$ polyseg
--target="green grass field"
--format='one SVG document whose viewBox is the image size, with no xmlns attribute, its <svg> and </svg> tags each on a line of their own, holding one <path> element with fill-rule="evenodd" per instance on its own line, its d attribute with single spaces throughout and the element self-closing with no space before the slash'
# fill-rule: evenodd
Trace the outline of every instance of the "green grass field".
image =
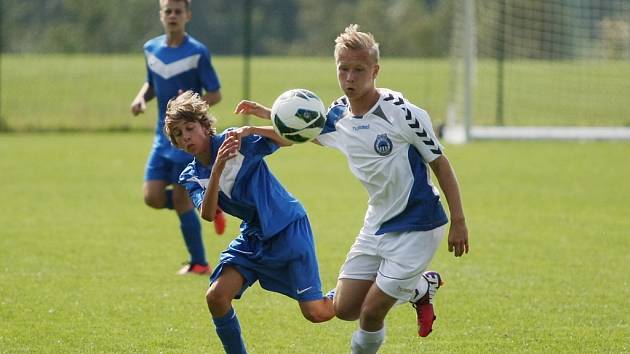
<svg viewBox="0 0 630 354">
<path fill-rule="evenodd" d="M 178 277 L 173 274 L 187 257 L 174 212 L 153 210 L 143 205 L 141 188 L 144 164 L 150 147 L 155 117 L 154 102 L 143 117 L 131 118 L 129 105 L 145 77 L 142 56 L 2 56 L 0 115 L 14 133 L 0 135 L 0 353 L 102 353 L 222 353 L 205 306 L 206 277 Z M 380 353 L 510 353 L 514 352 L 605 353 L 630 352 L 630 254 L 629 144 L 620 142 L 520 142 L 478 142 L 446 148 L 460 179 L 471 240 L 471 253 L 459 260 L 451 256 L 444 241 L 431 267 L 441 271 L 447 283 L 437 298 L 438 320 L 430 337 L 422 340 L 415 335 L 415 315 L 409 306 L 398 307 L 387 317 L 388 337 Z M 630 97 L 630 66 L 627 62 L 582 64 L 515 62 L 506 67 L 506 118 L 508 124 L 630 125 L 626 97 Z M 368 194 L 351 175 L 341 154 L 309 144 L 283 149 L 267 159 L 271 167 L 288 189 L 306 205 L 315 231 L 324 292 L 333 287 L 340 266 L 362 223 Z M 294 300 L 253 287 L 236 305 L 250 353 L 347 353 L 355 323 L 337 320 L 315 325 L 303 320 Z M 310 88 L 328 102 L 339 95 L 331 58 L 255 58 L 252 62 L 252 98 L 269 105 L 282 90 L 298 87 Z M 449 63 L 441 60 L 384 59 L 377 85 L 396 89 L 430 112 L 435 123 L 444 120 L 449 89 Z M 242 94 L 242 60 L 218 56 L 214 61 L 222 81 L 224 101 L 212 111 L 219 117 L 219 129 L 243 123 L 231 113 Z M 491 123 L 495 112 L 495 84 L 493 63 L 479 62 L 475 106 L 477 123 Z M 212 263 L 238 230 L 236 219 L 230 219 L 226 236 L 215 236 L 209 224 L 204 225 L 206 252 Z M 581 72 L 608 79 L 591 82 Z"/>
<path fill-rule="evenodd" d="M 116 55 L 100 56 L 78 55 L 2 55 L 2 63 L 0 115 L 11 130 L 128 130 L 149 129 L 155 125 L 155 103 L 150 104 L 144 117 L 132 118 L 129 109 L 130 103 L 145 79 L 144 61 L 141 55 Z M 630 126 L 630 112 L 627 98 L 630 94 L 630 61 L 584 62 L 516 61 L 505 63 L 505 98 L 504 103 L 505 125 L 597 125 Z M 333 58 L 258 57 L 251 60 L 251 98 L 270 105 L 279 94 L 288 89 L 299 87 L 307 88 L 319 94 L 327 104 L 340 96 Z M 378 86 L 398 90 L 413 102 L 427 110 L 435 122 L 444 122 L 452 90 L 448 87 L 461 85 L 461 77 L 457 80 L 450 76 L 450 62 L 446 60 L 414 59 L 401 59 L 384 57 L 377 82 Z M 241 124 L 243 119 L 232 114 L 235 105 L 243 96 L 243 60 L 237 57 L 215 57 L 214 62 L 222 83 L 223 102 L 212 109 L 222 126 Z M 495 124 L 496 104 L 496 66 L 495 62 L 480 60 L 476 70 L 474 108 L 474 123 L 480 125 Z"/>
<path fill-rule="evenodd" d="M 131 116 L 129 105 L 146 78 L 143 56 L 139 55 L 107 56 L 66 56 L 62 55 L 30 56 L 4 55 L 2 59 L 2 98 L 1 113 L 8 126 L 14 130 L 126 130 L 149 129 L 155 126 L 156 109 L 155 102 L 150 102 L 146 114 L 135 118 Z M 315 91 L 328 104 L 341 95 L 336 79 L 335 68 L 332 58 L 253 58 L 251 65 L 251 98 L 271 106 L 275 98 L 285 90 L 301 87 Z M 406 93 L 408 97 L 422 99 L 424 108 L 439 114 L 445 110 L 446 104 L 448 63 L 444 61 L 416 61 L 392 59 L 390 67 L 383 70 L 382 84 L 391 86 Z M 222 83 L 223 101 L 211 110 L 223 127 L 242 123 L 242 118 L 232 114 L 235 106 L 243 98 L 243 60 L 236 57 L 217 57 L 213 61 Z M 434 80 L 424 82 L 423 78 L 432 75 Z"/>
<path fill-rule="evenodd" d="M 415 335 L 415 315 L 409 306 L 398 307 L 387 317 L 388 337 L 380 353 L 513 353 L 517 352 L 600 353 L 630 352 L 630 274 L 629 164 L 627 143 L 599 142 L 479 142 L 461 146 L 447 146 L 446 151 L 459 175 L 471 238 L 471 254 L 456 260 L 442 244 L 431 267 L 442 272 L 447 282 L 437 298 L 438 320 L 430 337 L 422 340 Z M 155 211 L 143 205 L 141 194 L 143 167 L 152 137 L 148 132 L 122 133 L 0 134 L 0 353 L 130 353 L 220 353 L 222 349 L 214 333 L 203 298 L 208 279 L 201 277 L 180 277 L 173 275 L 186 254 L 173 212 Z M 308 209 L 315 231 L 324 291 L 334 286 L 339 267 L 362 222 L 367 195 L 350 174 L 340 153 L 309 144 L 282 149 L 268 159 L 271 168 Z M 337 320 L 315 325 L 303 320 L 294 301 L 254 287 L 235 303 L 250 353 L 348 353 L 350 336 L 357 324 Z M 209 259 L 213 261 L 237 231 L 235 219 L 230 219 L 226 236 L 215 236 L 209 223 L 203 230 Z"/>
</svg>

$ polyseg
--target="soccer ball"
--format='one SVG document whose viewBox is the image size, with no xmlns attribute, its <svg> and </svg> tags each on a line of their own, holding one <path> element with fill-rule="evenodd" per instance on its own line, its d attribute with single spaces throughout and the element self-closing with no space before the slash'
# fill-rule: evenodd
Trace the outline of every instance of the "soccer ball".
<svg viewBox="0 0 630 354">
<path fill-rule="evenodd" d="M 289 141 L 295 143 L 303 143 L 315 139 L 320 133 L 324 126 L 326 119 L 326 111 L 323 103 L 319 97 L 309 90 L 303 89 L 292 89 L 281 94 L 274 102 L 271 109 L 271 118 L 274 129 L 280 136 Z"/>
</svg>

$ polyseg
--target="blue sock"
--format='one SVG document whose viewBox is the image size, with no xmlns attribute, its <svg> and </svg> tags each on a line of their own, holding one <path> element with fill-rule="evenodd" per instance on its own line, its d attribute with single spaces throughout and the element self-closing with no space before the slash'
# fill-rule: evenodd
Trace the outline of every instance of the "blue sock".
<svg viewBox="0 0 630 354">
<path fill-rule="evenodd" d="M 180 215 L 179 214 L 180 222 L 180 226 L 185 242 L 186 246 L 191 257 L 189 262 L 192 264 L 197 264 L 208 265 L 205 256 L 205 251 L 202 239 L 201 226 L 199 219 L 194 209 L 192 209 Z"/>
<path fill-rule="evenodd" d="M 166 196 L 166 201 L 165 208 L 170 209 L 174 209 L 173 198 L 173 190 L 171 189 L 167 189 L 165 190 Z"/>
<path fill-rule="evenodd" d="M 239 322 L 234 309 L 231 307 L 227 314 L 222 317 L 212 319 L 214 323 L 217 335 L 220 339 L 227 354 L 246 354 L 245 344 L 241 335 L 241 330 Z"/>
</svg>

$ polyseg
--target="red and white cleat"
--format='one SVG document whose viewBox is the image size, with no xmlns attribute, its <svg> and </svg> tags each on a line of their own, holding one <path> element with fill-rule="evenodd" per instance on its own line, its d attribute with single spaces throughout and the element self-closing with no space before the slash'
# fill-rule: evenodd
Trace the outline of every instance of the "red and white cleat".
<svg viewBox="0 0 630 354">
<path fill-rule="evenodd" d="M 414 303 L 411 304 L 415 308 L 417 316 L 418 331 L 418 335 L 422 337 L 428 336 L 432 331 L 432 326 L 436 318 L 434 311 L 433 304 L 438 288 L 444 284 L 438 272 L 432 271 L 426 271 L 422 276 L 428 283 L 427 293 Z"/>
</svg>

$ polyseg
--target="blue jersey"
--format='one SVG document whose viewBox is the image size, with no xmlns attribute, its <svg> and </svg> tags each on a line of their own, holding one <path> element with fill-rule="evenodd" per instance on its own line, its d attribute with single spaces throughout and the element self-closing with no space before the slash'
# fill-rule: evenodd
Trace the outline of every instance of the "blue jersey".
<svg viewBox="0 0 630 354">
<path fill-rule="evenodd" d="M 167 47 L 165 34 L 145 42 L 144 51 L 147 67 L 147 82 L 154 90 L 158 106 L 158 114 L 154 142 L 154 146 L 159 154 L 180 162 L 186 162 L 191 160 L 191 156 L 183 151 L 173 147 L 164 132 L 164 122 L 167 103 L 181 92 L 189 90 L 202 94 L 204 89 L 210 92 L 220 90 L 220 84 L 216 73 L 211 64 L 211 57 L 209 51 L 202 43 L 187 35 L 179 47 Z"/>
<path fill-rule="evenodd" d="M 246 237 L 252 236 L 262 240 L 271 238 L 293 222 L 305 216 L 306 212 L 300 202 L 289 193 L 272 174 L 263 158 L 278 149 L 277 145 L 267 138 L 255 135 L 242 138 L 240 150 L 236 157 L 227 162 L 220 179 L 220 187 L 218 203 L 222 210 L 242 220 L 241 229 L 241 234 Z M 213 164 L 206 166 L 202 165 L 195 158 L 180 175 L 179 183 L 186 188 L 196 208 L 200 208 L 208 184 Z M 221 134 L 210 138 L 211 152 L 214 158 L 226 136 L 227 130 Z"/>
</svg>

